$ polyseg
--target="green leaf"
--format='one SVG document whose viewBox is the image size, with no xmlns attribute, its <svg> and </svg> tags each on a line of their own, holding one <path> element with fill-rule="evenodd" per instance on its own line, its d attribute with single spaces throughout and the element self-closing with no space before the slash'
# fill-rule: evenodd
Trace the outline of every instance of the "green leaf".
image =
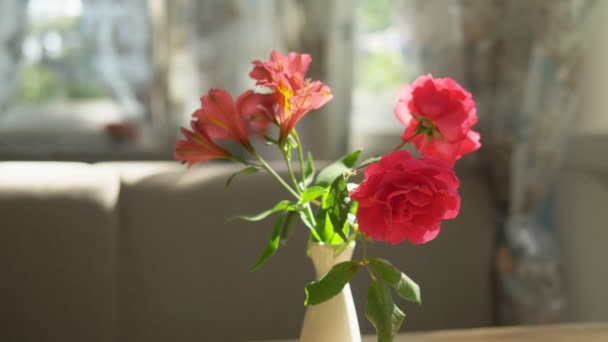
<svg viewBox="0 0 608 342">
<path fill-rule="evenodd" d="M 271 237 L 265 249 L 251 270 L 252 272 L 257 270 L 261 266 L 275 253 L 279 246 L 281 228 L 285 219 L 286 213 L 284 212 L 278 217 L 273 229 Z"/>
<path fill-rule="evenodd" d="M 254 174 L 260 171 L 260 168 L 256 166 L 249 166 L 237 172 L 232 174 L 227 180 L 224 188 L 228 188 L 232 181 L 235 177 L 241 174 L 246 174 L 244 175 L 250 174 Z"/>
<path fill-rule="evenodd" d="M 421 304 L 421 294 L 419 285 L 406 275 L 397 269 L 386 260 L 375 258 L 370 260 L 370 265 L 377 275 L 393 287 L 394 287 L 399 296 L 407 300 Z"/>
<path fill-rule="evenodd" d="M 355 168 L 357 170 L 365 167 L 371 164 L 379 162 L 381 159 L 381 157 L 371 157 L 373 158 L 368 158 Z"/>
<path fill-rule="evenodd" d="M 316 180 L 315 184 L 321 186 L 329 186 L 336 178 L 340 176 L 346 172 L 350 172 L 358 159 L 362 151 L 358 150 L 345 156 L 329 165 L 320 172 Z"/>
<path fill-rule="evenodd" d="M 346 180 L 341 177 L 337 177 L 328 190 L 324 193 L 321 207 L 317 213 L 316 218 L 316 230 L 320 237 L 322 242 L 332 245 L 339 245 L 346 241 L 347 237 L 350 233 L 348 218 L 349 212 L 357 205 L 355 201 L 351 201 L 346 186 Z"/>
<path fill-rule="evenodd" d="M 374 279 L 368 290 L 368 294 L 366 310 L 366 316 L 376 329 L 378 338 L 378 342 L 392 342 L 400 327 L 406 315 L 394 304 L 392 297 L 390 288 L 381 281 Z"/>
<path fill-rule="evenodd" d="M 341 177 L 337 177 L 331 186 L 328 195 L 324 199 L 323 207 L 326 209 L 332 224 L 335 232 L 345 241 L 347 240 L 344 230 L 349 211 L 349 207 L 350 201 L 349 194 L 346 188 L 347 180 Z"/>
<path fill-rule="evenodd" d="M 319 304 L 330 299 L 339 293 L 344 287 L 353 277 L 356 273 L 359 267 L 358 263 L 354 261 L 347 261 L 334 265 L 333 267 L 326 275 L 319 280 L 307 284 L 305 290 L 306 296 L 305 305 L 314 305 Z"/>
<path fill-rule="evenodd" d="M 293 208 L 290 202 L 286 200 L 283 200 L 278 203 L 272 208 L 256 215 L 246 216 L 239 216 L 231 218 L 232 219 L 240 219 L 248 221 L 258 221 L 262 220 L 272 214 L 279 211 L 288 210 L 293 210 Z"/>
<path fill-rule="evenodd" d="M 309 188 L 302 193 L 300 203 L 308 203 L 321 196 L 326 192 L 327 192 L 327 189 L 323 187 L 318 186 L 314 186 L 310 188 Z"/>
<path fill-rule="evenodd" d="M 289 211 L 291 212 L 288 212 L 283 224 L 283 226 L 281 230 L 281 234 L 280 240 L 283 242 L 287 241 L 297 221 L 296 218 L 298 217 L 298 213 L 294 211 Z"/>
<path fill-rule="evenodd" d="M 332 239 L 334 234 L 333 224 L 332 226 L 331 221 L 328 216 L 327 212 L 323 207 L 317 212 L 316 219 L 316 225 L 315 229 L 320 237 L 319 242 L 329 243 Z"/>
<path fill-rule="evenodd" d="M 351 207 L 349 211 L 350 214 L 356 215 L 358 211 L 358 209 L 359 203 L 355 201 L 352 201 Z"/>
</svg>

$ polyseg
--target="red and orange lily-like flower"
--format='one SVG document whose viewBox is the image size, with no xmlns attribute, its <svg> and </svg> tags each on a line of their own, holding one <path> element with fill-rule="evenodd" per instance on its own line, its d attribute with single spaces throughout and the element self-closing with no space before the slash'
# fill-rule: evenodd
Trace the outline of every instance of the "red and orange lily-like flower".
<svg viewBox="0 0 608 342">
<path fill-rule="evenodd" d="M 313 81 L 304 78 L 312 58 L 307 54 L 291 53 L 284 55 L 274 50 L 270 56 L 270 60 L 266 62 L 254 61 L 254 67 L 249 75 L 257 81 L 255 85 L 270 88 L 276 97 L 277 107 L 275 113 L 275 121 L 278 125 L 280 130 L 279 143 L 283 144 L 297 123 L 310 111 L 320 108 L 333 98 L 330 88 L 326 85 L 319 81 Z"/>
<path fill-rule="evenodd" d="M 252 132 L 258 135 L 265 135 L 267 127 L 271 124 L 276 124 L 279 128 L 279 145 L 283 146 L 297 123 L 310 111 L 320 108 L 333 98 L 331 91 L 324 83 L 304 78 L 312 58 L 307 54 L 290 53 L 286 55 L 273 51 L 268 62 L 254 61 L 254 67 L 250 74 L 258 86 L 270 89 L 272 94 L 262 94 L 249 90 L 240 95 L 235 102 L 227 90 L 211 89 L 206 96 L 201 97 L 201 107 L 192 114 L 191 130 L 181 128 L 185 139 L 176 142 L 174 155 L 176 159 L 192 164 L 213 159 L 235 159 L 234 155 L 219 143 L 223 140 L 232 140 L 244 147 L 251 154 L 256 155 L 249 138 Z"/>
<path fill-rule="evenodd" d="M 214 142 L 198 121 L 192 119 L 191 124 L 192 131 L 185 128 L 180 129 L 186 140 L 180 140 L 176 141 L 174 149 L 174 158 L 187 163 L 189 167 L 199 162 L 205 162 L 212 159 L 227 159 L 231 157 L 231 153 Z"/>
<path fill-rule="evenodd" d="M 192 131 L 182 127 L 181 131 L 186 139 L 176 141 L 174 157 L 179 160 L 187 162 L 189 166 L 198 162 L 203 162 L 213 159 L 230 159 L 235 156 L 218 143 L 223 140 L 231 140 L 237 142 L 252 154 L 253 150 L 249 137 L 251 130 L 261 135 L 266 129 L 272 116 L 274 97 L 270 95 L 257 94 L 250 90 L 246 91 L 234 102 L 233 98 L 226 90 L 218 89 L 211 89 L 206 96 L 201 97 L 201 107 L 193 113 L 191 123 Z"/>
</svg>

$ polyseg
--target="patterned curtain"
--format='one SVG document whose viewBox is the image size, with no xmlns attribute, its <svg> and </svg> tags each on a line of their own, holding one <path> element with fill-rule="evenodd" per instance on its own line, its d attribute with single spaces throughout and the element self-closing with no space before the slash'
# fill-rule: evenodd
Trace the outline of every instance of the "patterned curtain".
<svg viewBox="0 0 608 342">
<path fill-rule="evenodd" d="M 552 191 L 565 153 L 569 128 L 579 109 L 582 95 L 580 75 L 583 50 L 581 43 L 583 22 L 586 15 L 595 4 L 594 0 L 565 0 L 543 1 L 512 0 L 507 1 L 469 0 L 395 0 L 395 8 L 402 35 L 407 39 L 402 54 L 408 62 L 417 66 L 420 72 L 430 72 L 437 76 L 451 76 L 471 89 L 477 100 L 483 143 L 482 163 L 487 169 L 498 206 L 498 235 L 495 272 L 498 288 L 497 319 L 500 324 L 545 323 L 564 320 L 568 311 L 563 291 L 559 256 L 552 220 Z M 428 25 L 439 21 L 442 25 Z"/>
</svg>

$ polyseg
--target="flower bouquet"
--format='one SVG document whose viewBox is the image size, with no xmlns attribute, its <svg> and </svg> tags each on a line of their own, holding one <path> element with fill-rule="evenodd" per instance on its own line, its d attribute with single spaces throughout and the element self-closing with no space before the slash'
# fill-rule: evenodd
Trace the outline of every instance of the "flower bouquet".
<svg viewBox="0 0 608 342">
<path fill-rule="evenodd" d="M 243 164 L 244 168 L 227 179 L 227 187 L 235 176 L 265 171 L 284 187 L 288 197 L 262 213 L 238 218 L 249 221 L 263 220 L 274 214 L 276 218 L 270 240 L 252 269 L 257 269 L 274 254 L 299 219 L 309 231 L 309 252 L 319 277 L 305 286 L 305 305 L 309 307 L 306 314 L 301 339 L 313 341 L 361 341 L 348 284 L 357 272 L 365 270 L 372 279 L 368 292 L 365 314 L 376 329 L 379 341 L 392 341 L 405 316 L 393 300 L 393 293 L 409 301 L 421 303 L 420 288 L 416 283 L 386 260 L 368 256 L 365 243 L 370 239 L 396 244 L 406 241 L 417 245 L 432 241 L 439 233 L 442 220 L 455 218 L 460 210 L 459 181 L 453 170 L 454 163 L 462 156 L 480 148 L 480 135 L 470 129 L 478 120 L 472 95 L 450 78 L 435 78 L 425 74 L 399 90 L 394 112 L 405 131 L 395 148 L 382 157 L 359 161 L 360 151 L 354 151 L 316 172 L 313 155 L 304 152 L 295 126 L 306 114 L 324 105 L 333 98 L 330 88 L 321 82 L 304 78 L 312 58 L 306 54 L 272 52 L 269 62 L 254 61 L 250 77 L 256 81 L 256 88 L 244 92 L 235 101 L 227 91 L 213 88 L 201 100 L 201 107 L 192 114 L 191 129 L 181 129 L 185 138 L 175 143 L 175 158 L 190 165 L 214 159 L 228 159 Z M 255 136 L 262 137 L 267 145 L 278 148 L 286 163 L 287 177 L 282 177 L 258 153 L 250 141 Z M 350 260 L 355 242 L 362 245 L 362 260 Z M 412 143 L 421 156 L 417 159 L 402 147 Z M 352 183 L 352 177 L 362 172 L 364 177 L 360 184 Z M 226 141 L 232 141 L 239 151 L 227 147 Z M 316 308 L 323 312 L 311 313 Z"/>
</svg>

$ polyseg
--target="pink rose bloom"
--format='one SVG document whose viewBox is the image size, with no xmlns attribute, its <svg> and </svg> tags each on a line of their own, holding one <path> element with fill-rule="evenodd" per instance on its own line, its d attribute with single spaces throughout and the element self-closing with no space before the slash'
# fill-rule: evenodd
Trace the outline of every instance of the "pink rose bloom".
<svg viewBox="0 0 608 342">
<path fill-rule="evenodd" d="M 286 55 L 273 50 L 269 61 L 264 62 L 258 61 L 253 62 L 254 67 L 249 76 L 257 81 L 256 85 L 271 89 L 276 97 L 277 109 L 274 122 L 278 124 L 280 131 L 279 141 L 283 144 L 297 123 L 310 111 L 320 108 L 333 98 L 331 91 L 328 86 L 319 81 L 313 81 L 304 78 L 312 58 L 307 54 L 300 54 L 292 52 Z"/>
<path fill-rule="evenodd" d="M 443 78 L 433 79 L 431 75 L 424 75 L 419 77 L 410 85 L 403 85 L 398 92 L 398 100 L 393 111 L 398 119 L 406 128 L 401 139 L 411 141 L 423 156 L 442 159 L 447 161 L 452 165 L 465 154 L 475 151 L 481 147 L 479 133 L 471 130 L 478 120 L 475 104 L 470 93 L 463 88 L 451 78 Z M 418 134 L 414 139 L 410 138 Z"/>
<path fill-rule="evenodd" d="M 181 131 L 187 140 L 176 141 L 174 156 L 177 160 L 188 162 L 189 166 L 198 162 L 203 162 L 213 159 L 225 159 L 233 156 L 218 143 L 223 140 L 233 140 L 241 145 L 251 152 L 252 148 L 249 137 L 251 131 L 262 134 L 269 123 L 268 118 L 273 116 L 274 96 L 257 94 L 250 90 L 243 93 L 235 102 L 227 91 L 220 89 L 211 89 L 206 96 L 201 97 L 201 107 L 193 113 L 191 123 L 192 131 L 182 128 Z"/>
<path fill-rule="evenodd" d="M 359 229 L 365 236 L 395 244 L 407 240 L 414 244 L 425 243 L 434 239 L 439 234 L 441 221 L 445 219 L 453 219 L 458 215 L 460 207 L 460 198 L 457 192 L 459 181 L 447 162 L 437 159 L 414 159 L 406 150 L 399 150 L 384 156 L 379 163 L 372 164 L 365 169 L 365 179 L 355 190 L 350 193 L 350 197 L 359 203 L 357 217 Z"/>
</svg>

